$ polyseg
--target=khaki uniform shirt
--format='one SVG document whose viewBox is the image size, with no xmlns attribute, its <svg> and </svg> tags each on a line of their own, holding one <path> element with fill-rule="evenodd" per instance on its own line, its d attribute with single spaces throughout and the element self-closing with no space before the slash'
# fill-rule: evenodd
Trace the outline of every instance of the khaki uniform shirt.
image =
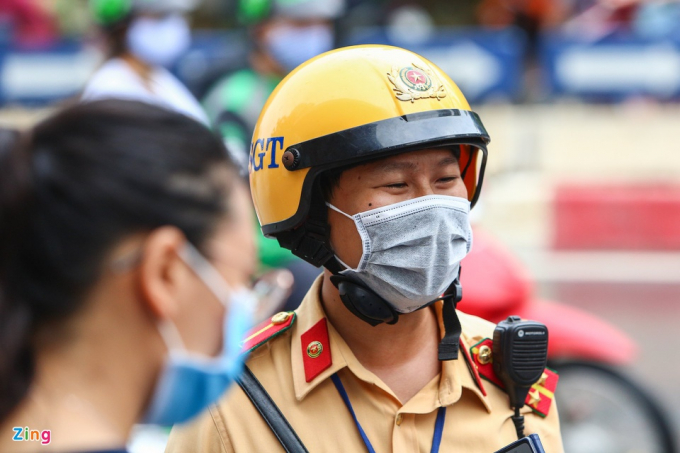
<svg viewBox="0 0 680 453">
<path fill-rule="evenodd" d="M 400 453 L 430 452 L 438 407 L 447 406 L 440 452 L 493 453 L 517 439 L 507 394 L 488 381 L 482 380 L 487 396 L 483 395 L 461 351 L 458 360 L 442 362 L 441 372 L 409 401 L 402 403 L 381 379 L 361 365 L 338 332 L 328 322 L 328 331 L 332 364 L 309 382 L 305 378 L 301 335 L 326 316 L 320 300 L 321 281 L 320 277 L 312 287 L 297 311 L 297 320 L 290 329 L 261 346 L 250 355 L 247 364 L 271 396 L 310 452 L 367 452 L 354 421 L 330 378 L 336 372 L 346 390 L 357 417 L 377 453 L 391 452 Z M 172 429 L 166 453 L 223 452 L 279 452 L 283 450 L 276 438 L 242 390 L 235 384 L 223 399 L 190 424 Z M 538 433 L 547 453 L 563 453 L 555 402 L 545 419 L 535 414 L 526 406 L 521 410 L 525 417 L 525 434 Z M 462 347 L 469 347 L 485 337 L 492 337 L 494 325 L 486 321 L 458 312 L 463 329 Z M 444 331 L 440 304 L 435 307 L 440 326 L 440 333 Z"/>
</svg>

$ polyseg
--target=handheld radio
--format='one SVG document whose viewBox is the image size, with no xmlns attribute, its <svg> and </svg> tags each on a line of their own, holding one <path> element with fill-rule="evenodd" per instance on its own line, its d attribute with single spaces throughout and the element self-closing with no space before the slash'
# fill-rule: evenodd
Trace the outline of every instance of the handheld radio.
<svg viewBox="0 0 680 453">
<path fill-rule="evenodd" d="M 547 364 L 548 332 L 546 325 L 535 321 L 522 320 L 517 316 L 511 316 L 498 324 L 494 331 L 492 352 L 494 372 L 503 383 L 510 399 L 510 405 L 515 411 L 513 418 L 519 440 L 524 437 L 524 417 L 518 413 L 523 406 L 531 386 L 539 380 Z"/>
<path fill-rule="evenodd" d="M 502 449 L 495 452 L 496 453 L 546 453 L 539 438 L 537 434 L 531 434 L 507 446 Z"/>
</svg>

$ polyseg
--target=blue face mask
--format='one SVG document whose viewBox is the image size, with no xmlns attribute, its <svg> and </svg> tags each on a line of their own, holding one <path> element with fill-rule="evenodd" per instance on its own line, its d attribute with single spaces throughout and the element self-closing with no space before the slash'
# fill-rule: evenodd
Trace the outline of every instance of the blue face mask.
<svg viewBox="0 0 680 453">
<path fill-rule="evenodd" d="M 301 64 L 310 59 L 333 48 L 333 44 L 334 38 L 332 28 L 327 25 L 318 24 L 301 27 L 282 25 L 271 31 L 267 36 L 265 45 L 269 53 L 283 69 L 289 72 Z"/>
<path fill-rule="evenodd" d="M 133 20 L 127 32 L 127 44 L 130 52 L 136 57 L 150 65 L 159 66 L 170 66 L 189 48 L 191 41 L 191 34 L 189 26 L 185 18 L 177 13 L 160 18 L 138 17 Z"/>
<path fill-rule="evenodd" d="M 219 356 L 215 357 L 204 356 L 187 351 L 175 326 L 169 321 L 159 324 L 159 330 L 169 350 L 165 366 L 158 380 L 149 406 L 142 422 L 167 426 L 188 421 L 220 398 L 242 371 L 245 357 L 241 352 L 241 342 L 248 330 L 252 325 L 253 311 L 257 304 L 257 299 L 253 292 L 245 288 L 232 292 L 226 282 L 216 269 L 191 245 L 187 245 L 182 255 L 185 261 L 228 309 L 223 326 L 223 348 Z"/>
</svg>

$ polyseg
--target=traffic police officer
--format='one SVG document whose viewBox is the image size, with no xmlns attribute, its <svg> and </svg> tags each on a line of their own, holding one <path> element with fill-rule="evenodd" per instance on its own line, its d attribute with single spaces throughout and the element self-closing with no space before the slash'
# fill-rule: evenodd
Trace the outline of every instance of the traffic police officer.
<svg viewBox="0 0 680 453">
<path fill-rule="evenodd" d="M 277 87 L 265 106 L 253 136 L 250 157 L 251 190 L 263 232 L 308 261 L 325 268 L 296 312 L 279 314 L 252 333 L 243 349 L 251 353 L 247 363 L 310 452 L 360 451 L 426 452 L 435 451 L 492 453 L 517 439 L 508 398 L 490 367 L 489 340 L 495 327 L 486 321 L 455 311 L 460 263 L 473 242 L 467 213 L 479 196 L 490 137 L 456 85 L 437 66 L 410 51 L 386 46 L 357 46 L 326 53 L 298 67 Z M 191 425 L 174 428 L 167 452 L 281 452 L 278 440 L 241 389 L 235 389 Z M 556 376 L 547 374 L 532 390 L 525 406 L 526 432 L 539 434 L 547 453 L 563 452 L 557 414 L 552 398 Z"/>
</svg>

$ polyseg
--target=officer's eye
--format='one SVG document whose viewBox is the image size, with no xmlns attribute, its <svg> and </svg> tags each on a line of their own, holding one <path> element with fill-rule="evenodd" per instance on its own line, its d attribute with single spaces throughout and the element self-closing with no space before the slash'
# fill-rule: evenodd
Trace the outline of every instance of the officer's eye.
<svg viewBox="0 0 680 453">
<path fill-rule="evenodd" d="M 398 182 L 400 183 L 395 183 L 384 185 L 386 186 L 384 187 L 397 189 L 404 188 L 408 185 L 407 184 L 403 182 Z"/>
</svg>

